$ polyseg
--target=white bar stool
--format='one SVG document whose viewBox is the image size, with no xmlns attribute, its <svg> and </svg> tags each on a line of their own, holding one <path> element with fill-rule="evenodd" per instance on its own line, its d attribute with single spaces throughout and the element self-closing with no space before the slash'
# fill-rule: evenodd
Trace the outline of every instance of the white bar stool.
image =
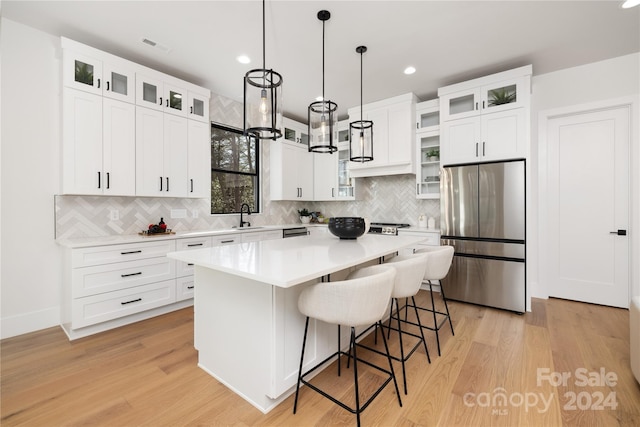
<svg viewBox="0 0 640 427">
<path fill-rule="evenodd" d="M 441 353 L 439 335 L 439 331 L 447 319 L 451 329 L 452 335 L 455 335 L 443 286 L 440 284 L 440 291 L 443 302 L 444 302 L 445 312 L 439 311 L 436 308 L 433 295 L 432 280 L 440 280 L 446 277 L 450 269 L 453 260 L 454 250 L 453 246 L 441 246 L 437 247 L 433 247 L 420 249 L 415 252 L 418 254 L 428 254 L 427 265 L 423 281 L 428 282 L 431 301 L 431 308 L 426 308 L 417 306 L 418 309 L 431 312 L 433 316 L 434 327 L 424 326 L 424 328 L 435 331 L 437 344 L 438 354 L 440 357 Z M 438 316 L 443 316 L 438 324 Z M 416 307 L 415 301 L 412 306 Z"/>
<path fill-rule="evenodd" d="M 389 368 L 388 370 L 358 358 L 356 350 L 357 346 L 355 330 L 357 326 L 376 324 L 380 325 L 392 292 L 396 273 L 393 268 L 383 265 L 376 265 L 359 270 L 359 277 L 335 282 L 320 282 L 305 289 L 299 296 L 298 305 L 300 312 L 306 316 L 306 320 L 293 413 L 296 413 L 301 382 L 351 413 L 356 414 L 358 427 L 360 424 L 360 415 L 389 382 L 393 380 L 400 408 L 402 404 L 395 375 L 386 340 L 383 336 Z M 329 323 L 351 327 L 350 342 L 351 354 L 343 352 L 339 346 L 336 352 L 304 373 L 302 371 L 309 321 L 311 317 Z M 348 406 L 303 378 L 338 355 L 338 375 L 340 375 L 340 358 L 341 354 L 353 359 L 353 364 L 355 391 L 355 408 Z M 360 404 L 357 366 L 359 361 L 389 376 L 364 404 Z"/>
<path fill-rule="evenodd" d="M 425 351 L 428 362 L 431 363 L 429 354 L 418 312 L 416 306 L 414 297 L 419 291 L 427 266 L 427 262 L 428 254 L 412 254 L 406 255 L 396 256 L 387 261 L 384 265 L 393 267 L 396 271 L 396 276 L 394 282 L 394 286 L 391 297 L 391 302 L 389 314 L 388 333 L 389 338 L 392 329 L 398 332 L 400 357 L 391 355 L 392 359 L 401 362 L 402 366 L 404 393 L 407 394 L 407 385 L 405 363 L 422 344 Z M 412 333 L 405 329 L 402 329 L 402 323 L 410 323 L 400 318 L 400 311 L 398 301 L 399 298 L 412 299 L 420 335 Z M 409 335 L 419 339 L 409 352 L 405 354 L 403 342 L 403 335 Z M 360 277 L 360 270 L 356 270 L 347 277 L 351 278 Z M 377 349 L 361 345 L 361 346 L 379 354 L 384 354 Z M 392 320 L 397 321 L 397 327 L 392 327 Z M 360 334 L 361 335 L 367 332 L 370 328 Z M 394 302 L 395 304 L 395 315 L 394 312 Z"/>
</svg>

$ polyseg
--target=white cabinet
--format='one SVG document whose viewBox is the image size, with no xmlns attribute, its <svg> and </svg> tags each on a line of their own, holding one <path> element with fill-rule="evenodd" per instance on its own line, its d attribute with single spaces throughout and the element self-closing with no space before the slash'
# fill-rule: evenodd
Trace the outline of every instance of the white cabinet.
<svg viewBox="0 0 640 427">
<path fill-rule="evenodd" d="M 442 138 L 444 142 L 442 146 L 441 156 L 443 164 L 451 164 L 471 162 L 500 160 L 516 158 L 526 158 L 527 150 L 528 109 L 519 108 L 510 110 L 444 122 L 441 127 Z"/>
<path fill-rule="evenodd" d="M 136 106 L 136 195 L 141 196 L 170 197 L 187 197 L 189 185 L 187 175 L 188 163 L 187 159 L 188 141 L 188 122 L 186 118 L 164 113 L 157 110 Z"/>
<path fill-rule="evenodd" d="M 470 162 L 502 160 L 528 157 L 528 150 L 531 76 L 532 66 L 526 66 L 438 89 L 441 112 L 441 163 L 445 165 Z"/>
<path fill-rule="evenodd" d="M 189 111 L 187 103 L 188 96 L 188 92 L 186 87 L 181 86 L 179 82 L 173 81 L 167 81 L 170 77 L 163 74 L 147 71 L 136 73 L 136 104 L 142 106 L 172 114 L 186 117 Z"/>
<path fill-rule="evenodd" d="M 181 301 L 190 299 L 194 297 L 195 282 L 194 277 L 194 266 L 193 264 L 180 261 L 176 261 L 176 301 Z M 203 237 L 197 237 L 181 239 L 176 239 L 176 251 L 180 251 L 200 249 L 210 247 L 212 246 L 212 238 L 208 235 Z"/>
<path fill-rule="evenodd" d="M 134 92 L 135 69 L 133 63 L 86 46 L 68 39 L 62 38 L 63 56 L 63 80 L 65 86 L 91 93 L 131 103 L 135 101 Z"/>
<path fill-rule="evenodd" d="M 416 197 L 420 199 L 435 199 L 440 197 L 440 135 L 439 104 L 438 99 L 417 103 L 416 109 Z"/>
<path fill-rule="evenodd" d="M 403 95 L 369 104 L 363 106 L 363 119 L 373 121 L 373 161 L 360 163 L 356 162 L 350 162 L 351 177 L 359 177 L 414 173 L 415 130 L 414 126 L 416 97 L 413 93 Z M 349 121 L 360 120 L 360 107 L 349 109 Z"/>
<path fill-rule="evenodd" d="M 440 234 L 439 230 L 421 229 L 415 230 L 399 229 L 397 234 L 404 236 L 408 236 L 423 237 L 424 240 L 402 250 L 400 254 L 410 254 L 422 248 L 427 247 L 440 246 Z"/>
<path fill-rule="evenodd" d="M 313 170 L 314 171 L 313 188 L 314 201 L 352 200 L 356 200 L 356 180 L 350 176 L 349 146 L 347 142 L 340 141 L 337 143 L 338 151 L 331 154 L 323 153 L 314 153 L 313 156 L 314 161 Z"/>
<path fill-rule="evenodd" d="M 283 134 L 282 138 L 287 141 L 296 143 L 308 146 L 309 139 L 308 130 L 308 125 L 283 117 Z"/>
<path fill-rule="evenodd" d="M 309 201 L 313 200 L 313 153 L 310 153 L 305 145 L 298 145 L 294 143 L 284 142 L 282 138 L 270 144 L 270 172 L 271 200 L 288 200 Z"/>
<path fill-rule="evenodd" d="M 63 194 L 78 194 L 131 196 L 135 195 L 135 112 L 133 104 L 66 87 L 63 90 L 63 167 L 62 190 Z"/>
<path fill-rule="evenodd" d="M 131 322 L 143 313 L 176 302 L 175 261 L 166 257 L 166 253 L 173 251 L 175 247 L 174 240 L 164 240 L 145 243 L 110 245 L 65 250 L 65 262 L 67 266 L 64 279 L 63 327 L 71 339 Z M 126 317 L 130 319 L 119 320 Z"/>
<path fill-rule="evenodd" d="M 209 116 L 209 95 L 202 94 L 189 90 L 188 93 L 188 116 L 190 119 L 200 121 L 209 124 L 211 123 Z"/>
<path fill-rule="evenodd" d="M 188 173 L 188 197 L 201 198 L 209 198 L 211 194 L 211 126 L 209 122 L 188 120 L 188 147 L 187 151 L 188 161 L 187 167 Z"/>
</svg>

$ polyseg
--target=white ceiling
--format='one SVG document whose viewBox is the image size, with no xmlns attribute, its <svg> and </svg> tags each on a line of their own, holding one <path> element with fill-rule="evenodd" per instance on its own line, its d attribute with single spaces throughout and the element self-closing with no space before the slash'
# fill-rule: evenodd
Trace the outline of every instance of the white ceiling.
<svg viewBox="0 0 640 427">
<path fill-rule="evenodd" d="M 535 75 L 640 51 L 640 7 L 620 9 L 621 0 L 593 1 L 354 1 L 272 0 L 266 2 L 266 65 L 283 75 L 283 98 L 285 115 L 306 122 L 307 107 L 322 91 L 322 24 L 316 17 L 318 10 L 327 9 L 332 15 L 325 27 L 325 96 L 338 104 L 340 118 L 346 118 L 347 108 L 360 104 L 360 56 L 354 50 L 359 45 L 366 45 L 369 51 L 364 54 L 364 103 L 413 91 L 422 100 L 435 98 L 438 87 L 532 63 Z M 247 70 L 262 67 L 262 2 L 253 0 L 217 1 L 3 1 L 1 5 L 3 17 L 58 35 L 70 38 L 209 88 L 215 93 L 240 101 L 243 96 L 243 76 Z M 144 37 L 171 48 L 168 53 L 142 44 Z M 238 63 L 235 58 L 241 54 L 249 55 L 253 61 L 249 66 Z M 418 70 L 411 76 L 404 75 L 403 70 L 410 64 Z"/>
</svg>

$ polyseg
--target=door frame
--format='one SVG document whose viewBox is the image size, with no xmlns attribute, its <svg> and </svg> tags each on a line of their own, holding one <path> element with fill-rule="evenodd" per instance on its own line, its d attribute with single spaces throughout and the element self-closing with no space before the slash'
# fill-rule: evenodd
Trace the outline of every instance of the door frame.
<svg viewBox="0 0 640 427">
<path fill-rule="evenodd" d="M 548 177 L 548 146 L 547 131 L 550 120 L 558 117 L 593 112 L 621 107 L 629 107 L 630 119 L 629 176 L 629 225 L 628 230 L 629 240 L 629 297 L 640 296 L 640 263 L 634 263 L 640 256 L 640 152 L 639 131 L 640 112 L 638 95 L 610 99 L 540 111 L 538 115 L 538 207 L 537 211 L 538 221 L 538 248 L 537 252 L 538 264 L 538 283 L 531 296 L 549 298 L 548 277 L 549 267 L 546 255 L 549 244 L 548 204 L 547 199 L 544 195 L 548 193 L 549 186 Z"/>
</svg>

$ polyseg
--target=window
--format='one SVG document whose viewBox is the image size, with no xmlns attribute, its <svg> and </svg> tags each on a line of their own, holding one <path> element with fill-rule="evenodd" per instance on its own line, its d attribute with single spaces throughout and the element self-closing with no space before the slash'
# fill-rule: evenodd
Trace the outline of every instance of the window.
<svg viewBox="0 0 640 427">
<path fill-rule="evenodd" d="M 243 203 L 248 204 L 252 212 L 259 212 L 259 139 L 252 136 L 245 137 L 242 131 L 212 123 L 211 152 L 211 214 L 220 214 L 239 213 Z"/>
</svg>

